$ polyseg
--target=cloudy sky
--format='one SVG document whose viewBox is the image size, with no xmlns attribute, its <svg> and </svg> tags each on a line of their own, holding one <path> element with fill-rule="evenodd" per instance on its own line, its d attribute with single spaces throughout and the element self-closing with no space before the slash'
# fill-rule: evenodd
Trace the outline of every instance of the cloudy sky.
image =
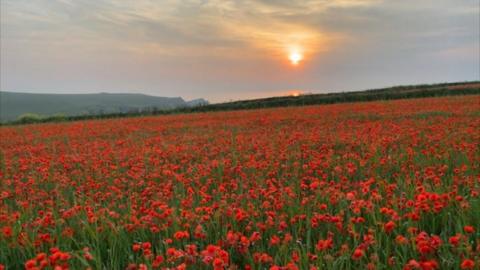
<svg viewBox="0 0 480 270">
<path fill-rule="evenodd" d="M 160 0 L 120 0 L 1 0 L 1 64 L 0 90 L 7 91 L 62 93 L 125 92 L 145 93 L 163 96 L 181 96 L 187 99 L 203 97 L 213 102 L 287 94 L 292 91 L 319 92 L 354 90 L 403 84 L 480 80 L 480 0 L 314 0 L 298 1 L 276 0 Z M 288 59 L 293 56 L 301 59 L 296 66 Z"/>
</svg>

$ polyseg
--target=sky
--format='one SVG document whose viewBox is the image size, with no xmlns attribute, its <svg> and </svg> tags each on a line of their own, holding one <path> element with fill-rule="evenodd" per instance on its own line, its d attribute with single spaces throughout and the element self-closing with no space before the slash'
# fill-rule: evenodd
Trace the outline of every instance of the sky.
<svg viewBox="0 0 480 270">
<path fill-rule="evenodd" d="M 295 92 L 317 93 L 358 90 L 405 84 L 480 80 L 480 0 L 312 0 L 298 1 L 276 0 L 178 0 L 122 0 L 1 0 L 0 65 L 0 91 L 46 93 L 93 93 L 98 92 L 150 94 L 160 96 L 180 96 L 186 99 L 203 98 L 216 102 L 291 94 Z"/>
</svg>

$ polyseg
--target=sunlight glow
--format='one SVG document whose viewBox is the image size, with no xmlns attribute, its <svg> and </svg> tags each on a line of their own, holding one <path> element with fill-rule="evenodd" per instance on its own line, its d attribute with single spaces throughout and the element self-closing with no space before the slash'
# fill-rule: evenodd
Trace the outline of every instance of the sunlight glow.
<svg viewBox="0 0 480 270">
<path fill-rule="evenodd" d="M 304 94 L 305 93 L 301 90 L 291 90 L 287 92 L 286 95 L 289 96 L 297 97 Z"/>
</svg>

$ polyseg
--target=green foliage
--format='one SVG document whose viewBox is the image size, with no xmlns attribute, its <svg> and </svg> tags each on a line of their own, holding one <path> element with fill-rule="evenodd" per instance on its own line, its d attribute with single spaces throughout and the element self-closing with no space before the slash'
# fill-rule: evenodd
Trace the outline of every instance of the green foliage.
<svg viewBox="0 0 480 270">
<path fill-rule="evenodd" d="M 40 116 L 40 115 L 32 113 L 27 113 L 22 115 L 18 118 L 17 122 L 22 123 L 20 124 L 34 123 L 42 121 L 43 117 Z"/>
</svg>

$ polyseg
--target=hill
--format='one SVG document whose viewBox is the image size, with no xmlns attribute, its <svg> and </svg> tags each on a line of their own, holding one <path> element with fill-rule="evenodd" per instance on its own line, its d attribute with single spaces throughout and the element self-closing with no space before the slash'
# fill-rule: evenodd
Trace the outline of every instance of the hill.
<svg viewBox="0 0 480 270">
<path fill-rule="evenodd" d="M 397 86 L 392 87 L 359 91 L 318 94 L 310 94 L 295 96 L 285 96 L 211 104 L 202 99 L 194 100 L 187 102 L 180 98 L 163 98 L 132 94 L 94 94 L 85 96 L 101 97 L 103 95 L 111 96 L 136 97 L 142 101 L 149 102 L 142 107 L 138 105 L 140 101 L 134 98 L 130 99 L 122 99 L 123 108 L 117 105 L 109 107 L 105 105 L 99 114 L 99 106 L 85 106 L 94 110 L 82 112 L 75 115 L 71 114 L 65 117 L 50 117 L 36 118 L 26 117 L 15 120 L 8 120 L 2 124 L 16 124 L 59 121 L 71 121 L 89 119 L 168 114 L 219 111 L 239 110 L 293 106 L 340 103 L 345 102 L 362 102 L 378 100 L 387 100 L 458 95 L 480 95 L 480 80 L 471 82 L 463 82 L 432 84 Z M 60 110 L 57 106 L 67 109 L 64 104 L 55 105 L 47 97 L 53 95 L 35 94 L 44 98 L 43 102 L 37 98 L 33 104 L 48 104 L 39 107 L 51 107 L 49 112 Z M 0 113 L 8 110 L 3 108 L 3 103 L 11 110 L 15 110 L 14 102 L 8 105 L 8 100 L 2 97 L 8 96 L 9 92 L 0 92 L 2 107 Z M 16 102 L 28 108 L 27 101 L 18 100 L 20 94 L 16 93 Z M 158 103 L 153 103 L 154 98 L 158 98 Z M 72 101 L 72 107 L 79 106 Z M 61 95 L 65 96 L 84 96 L 82 95 Z M 100 101 L 90 101 L 91 103 L 96 104 Z M 166 100 L 171 102 L 163 103 L 159 102 Z M 115 108 L 109 110 L 105 108 Z"/>
<path fill-rule="evenodd" d="M 138 94 L 112 94 L 108 93 L 90 94 L 42 94 L 28 93 L 6 92 L 0 92 L 0 121 L 3 122 L 16 120 L 23 115 L 28 114 L 33 114 L 45 117 L 56 115 L 72 116 L 91 115 L 98 115 L 120 113 L 132 113 L 154 109 L 159 110 L 169 110 L 177 108 L 195 106 L 201 104 L 208 104 L 208 102 L 202 99 L 193 100 L 189 102 L 184 101 L 181 97 L 161 97 Z"/>
</svg>

